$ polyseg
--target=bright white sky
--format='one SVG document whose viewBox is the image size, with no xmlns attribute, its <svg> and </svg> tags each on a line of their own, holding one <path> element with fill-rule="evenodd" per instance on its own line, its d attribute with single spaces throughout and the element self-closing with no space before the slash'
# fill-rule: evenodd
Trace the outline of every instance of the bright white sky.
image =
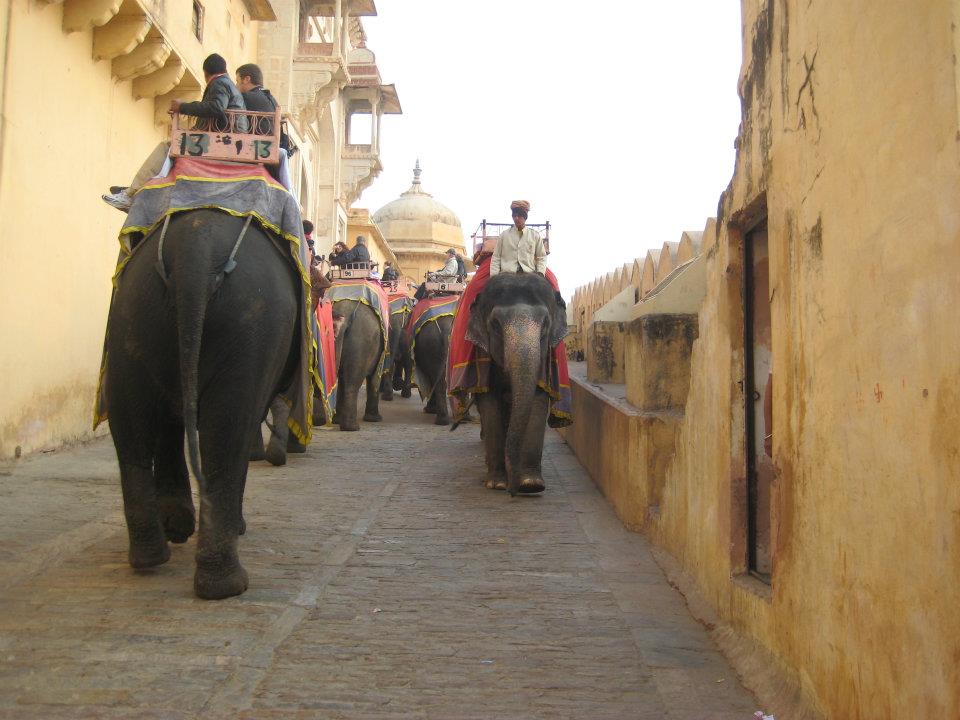
<svg viewBox="0 0 960 720">
<path fill-rule="evenodd" d="M 632 0 L 569 4 L 548 0 L 377 0 L 378 16 L 363 21 L 384 82 L 395 83 L 404 114 L 383 117 L 381 144 L 382 173 L 354 205 L 375 211 L 409 188 L 415 159 L 420 158 L 423 188 L 460 217 L 466 241 L 482 220 L 510 223 L 509 202 L 524 198 L 532 204 L 529 223 L 552 222 L 550 263 L 568 299 L 575 288 L 691 230 L 702 230 L 731 178 L 740 108 L 736 90 L 741 57 L 740 1 L 736 0 L 673 0 L 655 3 Z"/>
</svg>

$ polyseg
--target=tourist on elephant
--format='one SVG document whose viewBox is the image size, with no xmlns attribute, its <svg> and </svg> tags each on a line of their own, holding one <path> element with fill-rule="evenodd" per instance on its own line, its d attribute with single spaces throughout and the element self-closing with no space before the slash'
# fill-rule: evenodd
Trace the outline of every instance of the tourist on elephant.
<svg viewBox="0 0 960 720">
<path fill-rule="evenodd" d="M 510 207 L 514 224 L 501 234 L 492 255 L 489 274 L 493 276 L 501 272 L 534 272 L 544 275 L 546 268 L 546 249 L 539 232 L 532 228 L 525 227 L 531 204 L 524 200 L 515 200 Z"/>
<path fill-rule="evenodd" d="M 437 270 L 434 274 L 447 277 L 457 277 L 459 266 L 456 250 L 451 248 L 446 251 L 447 255 L 447 259 L 445 264 L 441 269 Z M 418 301 L 426 297 L 427 293 L 426 284 L 422 282 L 418 287 L 414 295 L 414 299 Z"/>
<path fill-rule="evenodd" d="M 331 252 L 329 260 L 332 265 L 341 266 L 349 263 L 366 262 L 370 262 L 370 257 L 369 252 L 366 246 L 366 242 L 363 236 L 358 236 L 356 240 L 355 246 L 351 249 L 340 252 Z M 338 244 L 345 248 L 342 242 Z"/>
<path fill-rule="evenodd" d="M 248 63 L 236 68 L 236 84 L 242 95 L 246 109 L 257 112 L 277 112 L 281 106 L 268 89 L 263 87 L 263 73 L 257 64 Z M 293 185 L 289 170 L 290 144 L 289 136 L 281 129 L 279 140 L 280 150 L 277 165 L 267 165 L 268 170 L 274 178 L 292 193 Z M 273 120 L 266 117 L 254 117 L 250 116 L 249 120 L 253 134 L 272 136 L 275 129 Z"/>
<path fill-rule="evenodd" d="M 391 261 L 387 261 L 385 264 L 382 278 L 385 283 L 389 283 L 396 282 L 399 278 L 399 276 Z"/>
<path fill-rule="evenodd" d="M 207 83 L 201 100 L 196 102 L 184 102 L 175 99 L 170 102 L 170 112 L 205 119 L 198 123 L 197 129 L 208 130 L 226 129 L 227 117 L 225 110 L 245 110 L 244 98 L 229 76 L 225 59 L 217 53 L 208 56 L 203 63 L 204 75 Z M 125 212 L 129 211 L 135 194 L 149 180 L 162 171 L 169 155 L 169 141 L 164 141 L 156 146 L 127 187 L 111 187 L 111 193 L 100 196 L 106 203 Z M 247 132 L 249 128 L 246 116 L 237 117 L 236 131 Z"/>
</svg>

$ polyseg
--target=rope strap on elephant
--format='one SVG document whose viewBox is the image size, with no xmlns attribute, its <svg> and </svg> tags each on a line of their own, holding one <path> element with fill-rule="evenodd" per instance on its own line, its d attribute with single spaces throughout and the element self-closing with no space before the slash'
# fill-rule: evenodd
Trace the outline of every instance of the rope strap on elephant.
<svg viewBox="0 0 960 720">
<path fill-rule="evenodd" d="M 296 200 L 285 188 L 272 178 L 263 166 L 234 164 L 178 157 L 167 176 L 152 179 L 137 193 L 119 235 L 120 253 L 113 279 L 114 289 L 122 280 L 123 270 L 138 249 L 147 244 L 140 241 L 167 226 L 174 215 L 200 209 L 212 209 L 237 217 L 247 218 L 244 235 L 251 219 L 270 234 L 278 247 L 285 246 L 301 280 L 302 318 L 312 316 L 309 273 L 300 211 Z M 328 395 L 317 368 L 318 347 L 315 341 L 312 322 L 301 322 L 300 359 L 292 388 L 284 400 L 292 407 L 288 427 L 303 445 L 310 442 L 312 431 L 311 414 L 315 387 L 321 396 Z M 94 411 L 94 428 L 106 419 L 106 390 L 104 383 L 107 359 L 105 343 Z M 243 238 L 241 234 L 220 272 L 226 275 L 236 266 L 235 256 Z M 163 278 L 165 274 L 161 263 L 158 268 Z"/>
<path fill-rule="evenodd" d="M 490 259 L 486 258 L 480 264 L 476 273 L 467 286 L 459 305 L 452 328 L 448 364 L 448 392 L 450 396 L 454 423 L 460 423 L 469 408 L 469 396 L 486 392 L 490 390 L 490 356 L 481 348 L 476 346 L 466 338 L 471 306 L 490 278 Z M 549 356 L 545 367 L 540 367 L 538 385 L 551 399 L 548 422 L 551 427 L 565 427 L 573 423 L 572 400 L 565 345 L 562 340 Z M 555 275 L 548 269 L 544 275 L 555 289 L 560 289 Z"/>
</svg>

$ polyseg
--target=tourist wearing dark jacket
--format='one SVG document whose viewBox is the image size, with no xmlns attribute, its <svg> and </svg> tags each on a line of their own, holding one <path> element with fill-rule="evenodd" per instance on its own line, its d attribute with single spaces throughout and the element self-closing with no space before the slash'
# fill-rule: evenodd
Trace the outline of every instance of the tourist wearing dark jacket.
<svg viewBox="0 0 960 720">
<path fill-rule="evenodd" d="M 365 244 L 365 239 L 361 236 L 357 238 L 356 245 L 352 248 L 342 253 L 336 255 L 331 254 L 329 260 L 332 265 L 341 266 L 349 263 L 364 262 L 370 262 L 370 257 L 369 252 Z"/>
<path fill-rule="evenodd" d="M 230 130 L 225 110 L 242 110 L 247 109 L 242 94 L 225 71 L 212 77 L 208 82 L 200 101 L 180 103 L 178 110 L 180 114 L 194 116 L 204 119 L 198 123 L 198 129 L 209 130 L 224 132 Z M 233 129 L 237 132 L 250 132 L 247 116 L 239 116 Z"/>
</svg>

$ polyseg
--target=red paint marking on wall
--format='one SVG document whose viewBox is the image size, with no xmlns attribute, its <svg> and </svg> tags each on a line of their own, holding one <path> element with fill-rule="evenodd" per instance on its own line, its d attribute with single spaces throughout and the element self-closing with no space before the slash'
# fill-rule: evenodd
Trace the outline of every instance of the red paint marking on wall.
<svg viewBox="0 0 960 720">
<path fill-rule="evenodd" d="M 883 392 L 880 387 L 879 383 L 876 383 L 874 391 L 874 397 L 878 403 L 882 401 L 883 397 Z"/>
</svg>

